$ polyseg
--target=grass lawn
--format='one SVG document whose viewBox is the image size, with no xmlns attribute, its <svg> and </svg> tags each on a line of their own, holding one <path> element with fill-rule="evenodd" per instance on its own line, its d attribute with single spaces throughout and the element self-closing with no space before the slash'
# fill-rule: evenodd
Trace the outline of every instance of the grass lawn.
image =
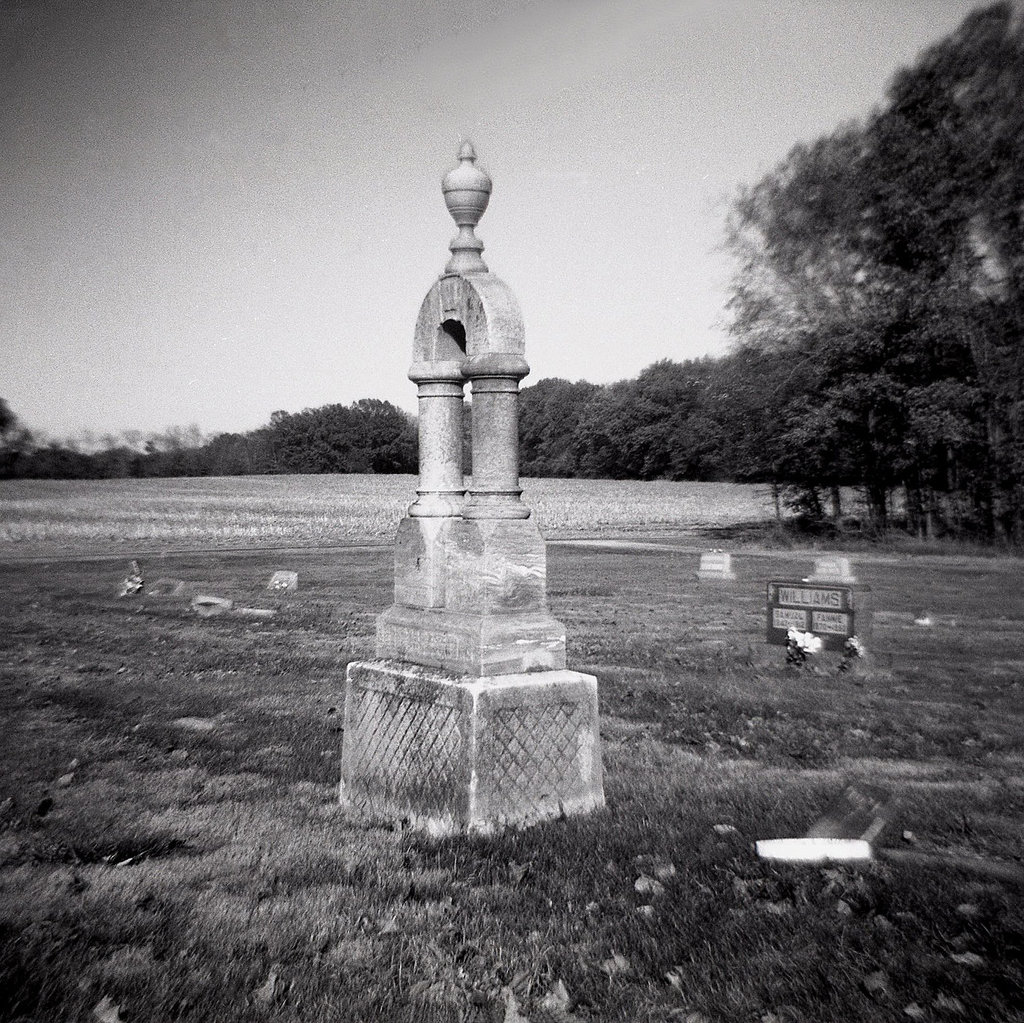
<svg viewBox="0 0 1024 1023">
<path fill-rule="evenodd" d="M 372 653 L 373 617 L 391 601 L 391 549 L 180 554 L 142 559 L 147 581 L 170 576 L 244 605 L 277 609 L 272 619 L 197 618 L 187 597 L 115 597 L 127 560 L 0 563 L 3 741 L 0 745 L 0 1021 L 287 1021 L 727 1021 L 1024 1020 L 1024 595 L 1020 560 L 861 555 L 854 567 L 874 591 L 876 671 L 841 675 L 833 662 L 787 669 L 782 650 L 763 645 L 764 579 L 806 575 L 814 555 L 791 551 L 736 554 L 736 584 L 697 583 L 698 550 L 683 543 L 648 548 L 548 547 L 552 612 L 567 625 L 570 667 L 599 677 L 607 807 L 597 814 L 485 839 L 434 839 L 350 820 L 337 806 L 344 665 Z M 891 823 L 878 845 L 918 855 L 855 867 L 788 866 L 758 861 L 750 848 L 755 839 L 801 835 L 850 780 L 892 790 Z M 299 572 L 299 591 L 275 596 L 263 588 L 275 568 Z"/>
</svg>

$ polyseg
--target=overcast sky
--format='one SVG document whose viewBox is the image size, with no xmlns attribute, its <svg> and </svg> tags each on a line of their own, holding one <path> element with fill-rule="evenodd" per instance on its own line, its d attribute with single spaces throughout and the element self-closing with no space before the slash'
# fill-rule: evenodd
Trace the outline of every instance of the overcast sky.
<svg viewBox="0 0 1024 1023">
<path fill-rule="evenodd" d="M 415 388 L 406 378 L 418 305 L 445 263 L 454 230 L 439 189 L 463 138 L 471 138 L 495 185 L 479 230 L 490 269 L 511 284 L 523 308 L 531 383 L 548 376 L 604 382 L 631 377 L 653 361 L 722 353 L 729 261 L 719 250 L 728 196 L 778 163 L 796 141 L 811 139 L 879 104 L 892 73 L 959 24 L 976 2 L 952 0 L 269 0 L 0 0 L 0 393 L 26 426 L 56 436 L 195 423 L 206 432 L 252 429 L 273 412 L 379 396 L 414 411 Z"/>
</svg>

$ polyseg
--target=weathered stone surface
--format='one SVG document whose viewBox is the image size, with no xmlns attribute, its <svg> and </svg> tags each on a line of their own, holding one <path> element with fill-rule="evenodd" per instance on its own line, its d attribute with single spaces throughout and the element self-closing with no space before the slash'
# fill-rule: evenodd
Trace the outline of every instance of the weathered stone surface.
<svg viewBox="0 0 1024 1023">
<path fill-rule="evenodd" d="M 697 575 L 699 580 L 706 581 L 733 581 L 737 578 L 732 568 L 731 554 L 723 552 L 716 551 L 701 554 L 699 567 Z"/>
<path fill-rule="evenodd" d="M 377 656 L 440 668 L 460 674 L 492 675 L 561 669 L 565 667 L 565 628 L 546 612 L 524 612 L 483 615 L 455 612 L 444 609 L 419 609 L 394 605 L 377 617 Z"/>
<path fill-rule="evenodd" d="M 395 581 L 394 598 L 396 604 L 412 607 L 429 608 L 441 607 L 445 604 L 447 564 L 447 546 L 450 530 L 455 519 L 450 518 L 406 517 L 400 522 L 396 538 L 394 558 Z"/>
<path fill-rule="evenodd" d="M 439 834 L 461 831 L 488 832 L 510 825 L 525 825 L 550 817 L 583 813 L 604 805 L 598 722 L 596 678 L 569 670 L 468 679 L 401 662 L 354 662 L 348 666 L 340 798 L 343 805 L 377 816 L 405 819 L 416 828 Z"/>
<path fill-rule="evenodd" d="M 451 525 L 448 559 L 449 590 L 446 604 L 451 610 L 479 614 L 546 611 L 546 555 L 544 543 L 533 521 L 519 519 L 463 520 Z"/>
</svg>

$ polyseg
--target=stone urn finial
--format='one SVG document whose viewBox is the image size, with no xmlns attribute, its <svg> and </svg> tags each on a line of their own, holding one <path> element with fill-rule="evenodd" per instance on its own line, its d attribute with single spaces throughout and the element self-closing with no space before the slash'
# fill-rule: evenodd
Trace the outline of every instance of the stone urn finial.
<svg viewBox="0 0 1024 1023">
<path fill-rule="evenodd" d="M 480 255 L 485 245 L 474 234 L 474 229 L 487 207 L 489 201 L 492 185 L 489 175 L 475 165 L 476 154 L 472 142 L 464 141 L 458 154 L 459 164 L 442 178 L 442 190 L 447 208 L 459 228 L 459 232 L 449 245 L 452 256 L 445 268 L 445 274 L 455 274 L 473 272 L 487 272 L 488 268 Z"/>
</svg>

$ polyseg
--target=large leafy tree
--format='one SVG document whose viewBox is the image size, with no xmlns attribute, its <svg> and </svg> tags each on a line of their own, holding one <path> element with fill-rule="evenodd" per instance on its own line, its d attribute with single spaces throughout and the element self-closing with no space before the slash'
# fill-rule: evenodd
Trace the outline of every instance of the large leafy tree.
<svg viewBox="0 0 1024 1023">
<path fill-rule="evenodd" d="M 1024 22 L 1019 4 L 1000 3 L 971 15 L 957 31 L 895 77 L 886 104 L 861 124 L 846 125 L 809 146 L 797 146 L 779 168 L 737 196 L 730 224 L 730 242 L 741 263 L 732 299 L 737 346 L 801 366 L 802 392 L 790 396 L 763 460 L 780 477 L 809 491 L 855 481 L 862 487 L 875 520 L 884 525 L 889 494 L 897 484 L 905 488 L 908 513 L 921 532 L 938 523 L 1002 530 L 1020 540 L 1024 515 L 1021 486 L 1024 461 L 1022 333 L 1024 313 Z"/>
</svg>

